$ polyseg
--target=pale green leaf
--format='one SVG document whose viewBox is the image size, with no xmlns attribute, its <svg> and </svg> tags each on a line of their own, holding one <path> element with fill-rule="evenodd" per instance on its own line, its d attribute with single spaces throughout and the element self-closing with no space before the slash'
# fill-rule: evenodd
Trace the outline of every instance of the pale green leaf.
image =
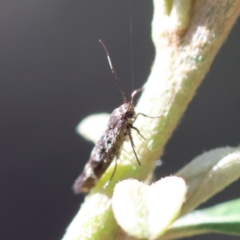
<svg viewBox="0 0 240 240">
<path fill-rule="evenodd" d="M 167 177 L 149 186 L 136 180 L 125 180 L 117 184 L 115 188 L 112 203 L 113 211 L 116 219 L 121 228 L 130 235 L 142 239 L 156 239 L 167 231 L 168 228 L 178 216 L 183 202 L 185 201 L 186 187 L 185 182 L 180 177 Z"/>
<path fill-rule="evenodd" d="M 188 213 L 223 189 L 230 184 L 235 181 L 240 177 L 240 148 L 224 147 L 225 148 L 220 148 L 209 151 L 197 157 L 176 174 L 181 177 L 185 180 L 188 187 L 188 191 L 186 201 L 181 212 L 181 215 Z"/>
<path fill-rule="evenodd" d="M 95 143 L 98 141 L 105 129 L 107 125 L 108 120 L 110 115 L 107 113 L 100 113 L 98 114 L 94 114 L 89 116 L 85 118 L 78 124 L 76 128 L 76 132 L 86 139 Z"/>
</svg>

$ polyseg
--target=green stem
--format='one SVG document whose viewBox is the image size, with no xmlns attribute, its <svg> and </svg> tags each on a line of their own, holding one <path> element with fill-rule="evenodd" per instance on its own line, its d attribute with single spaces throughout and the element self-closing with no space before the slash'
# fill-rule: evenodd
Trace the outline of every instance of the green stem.
<svg viewBox="0 0 240 240">
<path fill-rule="evenodd" d="M 118 164 L 117 171 L 110 185 L 105 190 L 103 187 L 110 177 L 114 167 L 112 164 L 97 185 L 86 198 L 80 210 L 68 228 L 63 240 L 90 239 L 117 239 L 117 235 L 120 231 L 114 218 L 111 207 L 111 198 L 114 185 L 119 181 L 128 178 L 134 178 L 144 182 L 153 172 L 155 166 L 155 162 L 162 153 L 163 149 L 173 132 L 201 82 L 208 71 L 213 60 L 220 47 L 221 47 L 238 16 L 240 7 L 240 0 L 183 0 L 184 7 L 177 7 L 181 1 L 154 0 L 154 15 L 152 23 L 152 36 L 156 51 L 156 55 L 150 76 L 145 86 L 145 90 L 142 95 L 137 106 L 137 112 L 141 112 L 151 116 L 162 116 L 158 119 L 154 119 L 139 117 L 136 122 L 135 125 L 147 140 L 145 141 L 135 134 L 133 136 L 137 151 L 142 167 L 138 166 L 130 145 L 123 148 L 127 151 L 123 151 Z M 162 8 L 169 8 L 169 5 L 174 12 Z"/>
</svg>

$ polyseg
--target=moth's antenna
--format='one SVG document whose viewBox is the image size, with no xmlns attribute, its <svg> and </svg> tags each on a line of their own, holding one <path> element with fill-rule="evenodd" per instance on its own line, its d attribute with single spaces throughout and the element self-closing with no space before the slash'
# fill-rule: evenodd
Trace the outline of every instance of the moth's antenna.
<svg viewBox="0 0 240 240">
<path fill-rule="evenodd" d="M 117 84 L 121 93 L 123 100 L 124 103 L 127 103 L 127 100 L 122 87 L 119 81 L 115 71 L 112 64 L 110 57 L 110 55 L 106 47 L 103 42 L 99 39 L 99 41 L 103 48 L 105 52 L 106 53 L 110 68 Z"/>
</svg>

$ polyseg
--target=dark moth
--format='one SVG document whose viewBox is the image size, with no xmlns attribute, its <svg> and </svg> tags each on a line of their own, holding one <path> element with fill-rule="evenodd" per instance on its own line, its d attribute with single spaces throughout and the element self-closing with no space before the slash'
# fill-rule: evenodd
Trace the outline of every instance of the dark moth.
<svg viewBox="0 0 240 240">
<path fill-rule="evenodd" d="M 134 152 L 136 158 L 140 166 L 141 165 L 139 161 L 135 150 L 133 141 L 131 133 L 131 129 L 135 130 L 141 135 L 138 129 L 133 126 L 133 123 L 139 114 L 136 114 L 133 103 L 133 99 L 136 94 L 143 89 L 139 89 L 134 91 L 131 96 L 131 100 L 132 101 L 128 102 L 112 65 L 109 54 L 105 46 L 101 40 L 99 40 L 105 51 L 108 59 L 111 70 L 117 83 L 123 98 L 124 103 L 120 107 L 115 109 L 110 116 L 107 126 L 104 132 L 99 140 L 96 144 L 91 153 L 89 161 L 86 164 L 82 173 L 76 180 L 73 186 L 73 190 L 76 194 L 89 192 L 95 185 L 96 183 L 101 177 L 109 166 L 113 160 L 117 160 L 121 153 L 123 146 L 124 141 L 129 139 Z M 116 162 L 115 166 L 112 178 L 114 174 L 116 169 Z M 145 116 L 147 115 L 141 114 Z"/>
</svg>

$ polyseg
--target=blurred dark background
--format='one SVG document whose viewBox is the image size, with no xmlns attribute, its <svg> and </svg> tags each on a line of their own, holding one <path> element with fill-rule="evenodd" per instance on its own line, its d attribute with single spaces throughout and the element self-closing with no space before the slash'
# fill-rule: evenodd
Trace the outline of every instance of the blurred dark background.
<svg viewBox="0 0 240 240">
<path fill-rule="evenodd" d="M 76 134 L 75 129 L 80 120 L 90 114 L 98 112 L 110 112 L 122 103 L 121 97 L 111 75 L 105 54 L 98 42 L 99 37 L 104 41 L 110 52 L 116 71 L 128 97 L 133 88 L 141 87 L 148 75 L 154 56 L 154 50 L 150 35 L 150 27 L 153 9 L 151 1 L 132 1 L 133 42 L 134 76 L 134 87 L 131 82 L 130 6 L 129 0 L 75 1 L 53 0 L 0 0 L 0 146 L 0 209 L 0 239 L 37 240 L 52 240 L 61 238 L 66 228 L 78 210 L 84 196 L 75 196 L 71 190 L 72 184 L 81 171 L 88 158 L 93 145 Z M 204 151 L 225 145 L 236 146 L 240 143 L 240 95 L 240 69 L 239 65 L 240 47 L 240 24 L 236 24 L 213 64 L 209 73 L 201 86 L 169 143 L 162 158 L 165 163 L 156 171 L 159 177 L 175 172 L 190 160 Z M 202 206 L 210 206 L 216 203 L 240 197 L 239 186 L 240 182 L 236 182 Z M 226 239 L 226 236 L 211 234 L 212 239 Z M 194 239 L 208 239 L 208 235 L 191 238 Z M 227 239 L 237 239 L 228 235 Z"/>
</svg>

